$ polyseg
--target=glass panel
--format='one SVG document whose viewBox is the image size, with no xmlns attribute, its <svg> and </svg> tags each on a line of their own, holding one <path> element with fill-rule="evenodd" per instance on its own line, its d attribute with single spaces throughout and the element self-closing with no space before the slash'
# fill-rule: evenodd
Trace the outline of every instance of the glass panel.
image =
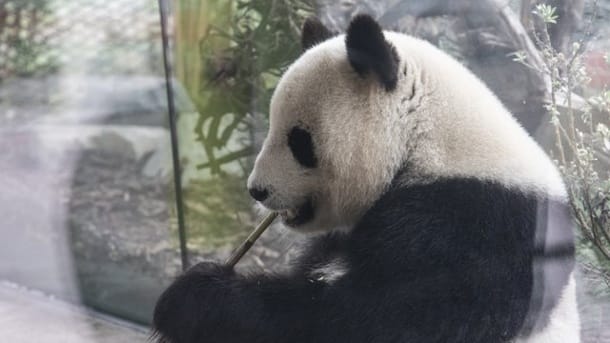
<svg viewBox="0 0 610 343">
<path fill-rule="evenodd" d="M 169 213 L 173 209 L 168 121 L 157 2 L 145 0 L 89 0 L 85 1 L 41 0 L 9 1 L 0 2 L 0 152 L 0 178 L 3 190 L 0 195 L 0 279 L 5 279 L 143 323 L 149 322 L 156 296 L 181 268 L 175 226 L 170 221 Z"/>
<path fill-rule="evenodd" d="M 370 13 L 385 27 L 425 39 L 463 63 L 487 84 L 532 136 L 536 137 L 561 167 L 571 194 L 577 224 L 578 298 L 584 343 L 610 339 L 606 315 L 610 306 L 610 164 L 609 23 L 610 10 L 606 0 L 551 1 L 551 7 L 539 6 L 540 1 L 414 0 L 410 1 L 252 0 L 175 0 L 171 20 L 181 156 L 189 252 L 192 264 L 205 259 L 226 259 L 260 217 L 244 186 L 256 152 L 260 148 L 268 125 L 268 102 L 281 74 L 301 54 L 299 29 L 305 18 L 315 14 L 334 32 L 343 32 L 357 13 Z M 142 0 L 7 0 L 0 2 L 0 191 L 0 278 L 144 323 L 149 322 L 155 298 L 181 268 L 173 200 L 165 86 L 162 66 L 160 30 L 156 1 Z M 240 269 L 284 270 L 304 239 L 274 224 L 239 265 Z"/>
</svg>

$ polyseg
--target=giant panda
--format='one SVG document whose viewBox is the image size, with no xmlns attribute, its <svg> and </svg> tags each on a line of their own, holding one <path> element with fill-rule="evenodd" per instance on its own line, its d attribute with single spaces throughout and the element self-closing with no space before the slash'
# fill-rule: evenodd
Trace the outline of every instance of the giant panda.
<svg viewBox="0 0 610 343">
<path fill-rule="evenodd" d="M 303 53 L 282 76 L 270 103 L 270 128 L 247 184 L 252 197 L 269 210 L 279 212 L 285 226 L 311 236 L 309 244 L 288 274 L 241 274 L 219 263 L 201 262 L 176 279 L 158 300 L 153 319 L 158 341 L 175 343 L 284 342 L 346 343 L 451 342 L 579 342 L 579 319 L 576 307 L 572 224 L 565 187 L 552 161 L 516 121 L 489 89 L 461 64 L 426 42 L 400 33 L 383 31 L 374 19 L 363 14 L 353 18 L 345 35 L 334 36 L 316 19 L 306 21 L 302 34 Z"/>
</svg>

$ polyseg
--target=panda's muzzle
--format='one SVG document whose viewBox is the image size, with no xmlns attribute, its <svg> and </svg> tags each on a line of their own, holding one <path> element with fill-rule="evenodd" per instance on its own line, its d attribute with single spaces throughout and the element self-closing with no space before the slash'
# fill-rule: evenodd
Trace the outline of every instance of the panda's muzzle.
<svg viewBox="0 0 610 343">
<path fill-rule="evenodd" d="M 281 217 L 284 224 L 291 227 L 296 227 L 304 224 L 312 220 L 314 216 L 314 208 L 313 203 L 311 199 L 307 199 L 303 204 L 294 209 L 279 211 Z"/>
</svg>

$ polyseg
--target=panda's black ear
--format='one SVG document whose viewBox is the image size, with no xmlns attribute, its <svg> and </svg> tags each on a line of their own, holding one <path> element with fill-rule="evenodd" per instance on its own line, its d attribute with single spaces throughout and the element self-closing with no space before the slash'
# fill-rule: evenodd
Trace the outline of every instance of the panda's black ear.
<svg viewBox="0 0 610 343">
<path fill-rule="evenodd" d="M 302 47 L 302 52 L 306 50 L 317 44 L 322 42 L 333 36 L 332 32 L 325 27 L 318 19 L 314 17 L 309 17 L 305 22 L 302 29 L 301 43 Z"/>
<path fill-rule="evenodd" d="M 375 73 L 382 85 L 389 91 L 393 90 L 396 87 L 398 75 L 399 58 L 393 45 L 386 41 L 381 27 L 370 15 L 357 15 L 351 22 L 348 29 L 346 37 L 346 43 L 348 58 L 355 71 L 361 75 L 363 75 L 371 71 Z"/>
</svg>

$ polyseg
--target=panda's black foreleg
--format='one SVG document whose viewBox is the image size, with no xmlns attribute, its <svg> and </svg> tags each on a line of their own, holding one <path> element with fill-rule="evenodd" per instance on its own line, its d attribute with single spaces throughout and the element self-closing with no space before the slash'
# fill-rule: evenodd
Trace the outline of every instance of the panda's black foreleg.
<svg viewBox="0 0 610 343">
<path fill-rule="evenodd" d="M 315 306 L 317 286 L 306 279 L 298 276 L 284 276 L 280 277 L 260 276 L 247 277 L 236 273 L 229 268 L 218 264 L 206 262 L 198 264 L 179 277 L 174 282 L 160 297 L 155 309 L 153 322 L 158 342 L 185 343 L 278 342 L 310 342 L 310 323 Z"/>
<path fill-rule="evenodd" d="M 513 308 L 494 308 L 484 306 L 477 298 L 485 298 L 484 294 L 477 295 L 475 288 L 467 285 L 453 297 L 448 296 L 453 292 L 447 287 L 461 280 L 453 271 L 443 271 L 409 281 L 398 277 L 393 280 L 377 281 L 374 272 L 354 269 L 340 281 L 327 283 L 309 279 L 299 274 L 288 276 L 243 276 L 224 266 L 212 263 L 201 263 L 192 268 L 176 280 L 161 296 L 155 309 L 153 325 L 157 333 L 157 342 L 165 343 L 398 343 L 496 343 L 508 341 L 516 334 L 502 319 L 504 314 L 511 315 Z"/>
</svg>

